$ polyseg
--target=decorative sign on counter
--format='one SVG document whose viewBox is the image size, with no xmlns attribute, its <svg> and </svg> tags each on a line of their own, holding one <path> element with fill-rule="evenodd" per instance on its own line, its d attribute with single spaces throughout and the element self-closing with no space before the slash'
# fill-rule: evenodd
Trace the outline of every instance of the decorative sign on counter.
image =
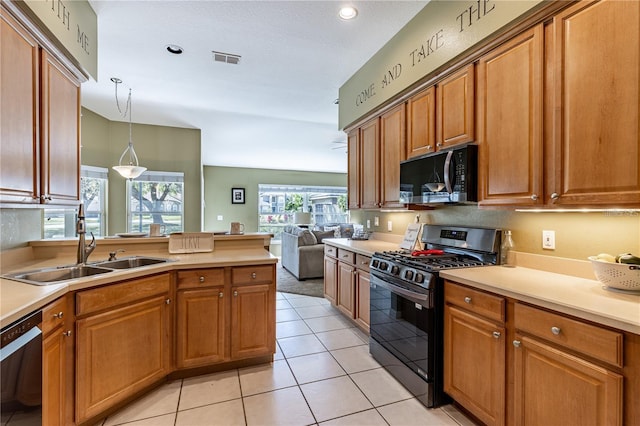
<svg viewBox="0 0 640 426">
<path fill-rule="evenodd" d="M 212 252 L 214 247 L 214 234 L 210 232 L 194 232 L 192 233 L 171 233 L 169 237 L 169 253 L 174 254 L 196 253 L 205 252 Z"/>
<path fill-rule="evenodd" d="M 407 227 L 404 238 L 400 245 L 401 249 L 409 250 L 413 250 L 416 244 L 421 227 L 421 223 L 410 223 Z"/>
</svg>

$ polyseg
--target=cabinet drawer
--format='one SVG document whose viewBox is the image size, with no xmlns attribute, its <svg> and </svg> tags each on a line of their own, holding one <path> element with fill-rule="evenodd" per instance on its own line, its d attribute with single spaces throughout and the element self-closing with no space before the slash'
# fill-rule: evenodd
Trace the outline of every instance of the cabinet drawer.
<svg viewBox="0 0 640 426">
<path fill-rule="evenodd" d="M 170 290 L 170 275 L 167 273 L 119 283 L 95 289 L 78 292 L 76 295 L 76 315 L 83 315 L 95 312 L 155 296 L 161 294 L 168 294 Z"/>
<path fill-rule="evenodd" d="M 528 333 L 559 345 L 565 348 L 569 348 L 605 362 L 621 367 L 623 363 L 623 334 L 580 321 L 518 303 L 514 307 L 515 328 L 524 333 Z"/>
<path fill-rule="evenodd" d="M 67 310 L 67 299 L 63 296 L 42 309 L 42 332 L 44 336 L 50 331 L 63 324 L 66 318 L 70 314 Z"/>
<path fill-rule="evenodd" d="M 338 259 L 343 262 L 353 264 L 355 263 L 355 253 L 347 250 L 342 249 L 338 249 Z"/>
<path fill-rule="evenodd" d="M 477 290 L 468 287 L 455 284 L 449 281 L 445 281 L 445 302 L 450 304 L 459 306 L 466 310 L 476 313 L 490 319 L 496 320 L 501 322 L 505 322 L 505 308 L 506 302 L 503 297 Z"/>
<path fill-rule="evenodd" d="M 253 284 L 272 283 L 274 279 L 274 266 L 270 265 L 262 265 L 260 266 L 256 266 L 236 267 L 232 268 L 232 275 L 231 279 L 233 285 L 244 284 Z"/>
<path fill-rule="evenodd" d="M 177 284 L 179 289 L 207 287 L 224 285 L 224 268 L 213 268 L 211 269 L 199 269 L 179 271 L 177 274 Z"/>
<path fill-rule="evenodd" d="M 325 244 L 324 248 L 324 252 L 326 256 L 328 256 L 336 258 L 337 256 L 337 251 L 338 249 L 336 247 Z"/>
<path fill-rule="evenodd" d="M 360 254 L 356 254 L 356 263 L 355 263 L 357 268 L 368 272 L 370 271 L 370 262 L 371 258 Z"/>
</svg>

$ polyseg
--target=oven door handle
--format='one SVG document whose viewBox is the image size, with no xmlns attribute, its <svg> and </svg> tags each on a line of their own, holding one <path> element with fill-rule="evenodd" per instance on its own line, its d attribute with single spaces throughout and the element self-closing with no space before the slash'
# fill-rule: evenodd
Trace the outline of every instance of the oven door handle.
<svg viewBox="0 0 640 426">
<path fill-rule="evenodd" d="M 392 292 L 408 298 L 413 301 L 425 306 L 428 307 L 429 295 L 413 292 L 385 281 L 375 276 L 372 276 L 371 285 L 379 286 L 388 290 Z"/>
</svg>

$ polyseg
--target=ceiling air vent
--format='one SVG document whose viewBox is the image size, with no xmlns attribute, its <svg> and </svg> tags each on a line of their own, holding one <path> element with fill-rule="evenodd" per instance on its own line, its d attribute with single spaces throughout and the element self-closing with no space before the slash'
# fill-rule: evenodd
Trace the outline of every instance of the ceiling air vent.
<svg viewBox="0 0 640 426">
<path fill-rule="evenodd" d="M 231 64 L 238 64 L 240 60 L 241 56 L 232 54 L 214 51 L 212 51 L 213 57 L 215 62 L 221 62 Z"/>
</svg>

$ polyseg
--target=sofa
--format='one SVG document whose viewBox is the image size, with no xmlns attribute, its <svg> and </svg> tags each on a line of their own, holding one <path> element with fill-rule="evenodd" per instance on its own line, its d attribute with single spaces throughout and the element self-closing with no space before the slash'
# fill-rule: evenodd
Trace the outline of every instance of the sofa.
<svg viewBox="0 0 640 426">
<path fill-rule="evenodd" d="M 322 226 L 317 229 L 310 229 L 293 225 L 286 225 L 282 233 L 281 240 L 281 260 L 282 266 L 299 280 L 303 280 L 313 278 L 320 278 L 324 276 L 324 245 L 323 240 L 329 238 L 347 238 L 351 236 L 353 232 L 353 226 L 349 224 L 334 224 Z"/>
</svg>

